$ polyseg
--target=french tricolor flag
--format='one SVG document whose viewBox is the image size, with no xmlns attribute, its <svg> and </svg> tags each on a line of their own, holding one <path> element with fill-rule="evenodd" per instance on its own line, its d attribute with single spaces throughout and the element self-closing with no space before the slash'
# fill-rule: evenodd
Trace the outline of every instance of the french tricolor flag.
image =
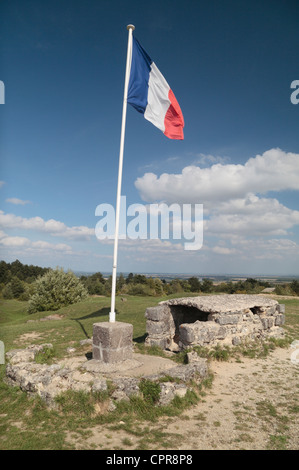
<svg viewBox="0 0 299 470">
<path fill-rule="evenodd" d="M 131 62 L 131 66 L 127 102 L 133 106 L 137 111 L 143 114 L 145 118 L 161 130 L 168 138 L 173 139 L 184 140 L 183 130 L 184 126 L 184 118 L 180 107 L 169 85 L 155 64 L 133 35 L 133 42 Z"/>
</svg>

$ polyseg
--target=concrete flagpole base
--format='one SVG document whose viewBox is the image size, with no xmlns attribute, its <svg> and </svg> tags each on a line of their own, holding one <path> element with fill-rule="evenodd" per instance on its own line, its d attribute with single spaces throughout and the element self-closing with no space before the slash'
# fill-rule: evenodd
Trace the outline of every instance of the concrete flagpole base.
<svg viewBox="0 0 299 470">
<path fill-rule="evenodd" d="M 133 326 L 134 325 L 122 322 L 101 322 L 93 324 L 93 340 L 92 351 L 93 359 L 98 360 L 104 363 L 115 363 L 124 361 L 132 358 L 133 354 Z"/>
</svg>

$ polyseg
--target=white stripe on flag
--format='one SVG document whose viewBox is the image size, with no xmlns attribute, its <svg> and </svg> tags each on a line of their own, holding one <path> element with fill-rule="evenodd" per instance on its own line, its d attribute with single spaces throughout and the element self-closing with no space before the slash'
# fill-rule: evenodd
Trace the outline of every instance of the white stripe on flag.
<svg viewBox="0 0 299 470">
<path fill-rule="evenodd" d="M 153 61 L 151 67 L 151 71 L 149 77 L 148 102 L 144 115 L 145 118 L 157 127 L 163 132 L 165 131 L 165 126 L 164 122 L 167 111 L 171 103 L 168 97 L 169 92 L 170 88 L 167 82 Z"/>
</svg>

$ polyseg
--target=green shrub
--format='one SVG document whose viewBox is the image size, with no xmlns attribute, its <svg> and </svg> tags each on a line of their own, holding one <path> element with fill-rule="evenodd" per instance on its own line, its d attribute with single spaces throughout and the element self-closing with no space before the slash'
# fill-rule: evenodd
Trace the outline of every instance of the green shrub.
<svg viewBox="0 0 299 470">
<path fill-rule="evenodd" d="M 51 270 L 36 280 L 34 287 L 35 287 L 35 293 L 30 297 L 28 309 L 29 314 L 39 311 L 57 310 L 62 307 L 85 300 L 89 294 L 79 279 L 70 271 L 66 273 L 61 269 L 57 269 L 55 270 Z"/>
<path fill-rule="evenodd" d="M 11 284 L 9 283 L 5 286 L 4 287 L 2 291 L 2 295 L 4 299 L 13 299 L 14 297 L 13 292 L 11 286 Z"/>
<path fill-rule="evenodd" d="M 130 295 L 138 295 L 149 296 L 153 296 L 155 295 L 155 291 L 145 284 L 138 283 L 136 284 L 132 284 L 127 287 L 127 293 Z"/>
<path fill-rule="evenodd" d="M 3 298 L 7 299 L 11 299 L 13 298 L 17 299 L 21 298 L 21 296 L 25 294 L 26 286 L 25 288 L 25 283 L 21 281 L 18 277 L 14 276 L 13 276 L 11 280 L 4 288 L 2 292 Z M 25 299 L 23 300 L 27 300 L 29 299 Z"/>
</svg>

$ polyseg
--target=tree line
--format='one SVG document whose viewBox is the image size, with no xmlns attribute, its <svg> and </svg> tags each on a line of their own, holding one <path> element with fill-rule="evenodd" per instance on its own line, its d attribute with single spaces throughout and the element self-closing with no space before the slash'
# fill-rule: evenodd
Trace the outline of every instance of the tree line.
<svg viewBox="0 0 299 470">
<path fill-rule="evenodd" d="M 225 293 L 229 294 L 240 293 L 255 294 L 259 293 L 266 287 L 272 286 L 269 282 L 252 278 L 235 282 L 229 281 L 227 282 L 215 283 L 209 278 L 204 278 L 201 280 L 196 276 L 192 276 L 187 279 L 182 279 L 176 278 L 169 281 L 155 277 L 149 277 L 142 274 L 135 274 L 131 273 L 126 276 L 120 274 L 117 279 L 116 290 L 118 295 L 164 296 L 163 295 L 194 293 Z M 62 277 L 61 270 L 48 268 L 42 268 L 37 266 L 22 264 L 18 259 L 10 264 L 0 260 L 0 294 L 2 298 L 9 299 L 30 300 L 36 294 L 37 286 L 41 288 L 42 284 L 39 280 L 44 277 L 47 273 L 55 271 L 48 278 L 51 282 L 47 290 L 51 290 L 54 280 L 59 278 L 59 282 L 62 283 Z M 111 296 L 112 277 L 105 278 L 101 272 L 98 272 L 89 276 L 83 275 L 78 278 L 73 273 L 64 279 L 70 285 L 74 285 L 74 278 L 78 279 L 77 293 L 83 291 L 89 295 L 98 295 Z M 295 280 L 290 283 L 280 284 L 275 287 L 274 293 L 284 295 L 299 295 L 299 281 Z"/>
<path fill-rule="evenodd" d="M 43 276 L 51 268 L 43 268 L 38 266 L 23 264 L 18 260 L 11 263 L 7 263 L 4 261 L 0 261 L 0 291 L 3 298 L 10 299 L 29 300 L 30 296 L 33 292 L 34 288 L 33 286 L 38 277 Z"/>
<path fill-rule="evenodd" d="M 259 293 L 266 287 L 270 286 L 269 282 L 249 278 L 243 281 L 231 282 L 223 282 L 215 285 L 211 279 L 205 278 L 201 280 L 197 277 L 193 276 L 187 279 L 181 279 L 177 278 L 170 281 L 163 279 L 150 277 L 140 274 L 135 274 L 131 273 L 126 277 L 121 273 L 117 279 L 116 290 L 118 294 L 158 296 L 175 294 L 180 293 L 218 293 L 222 292 L 231 294 L 236 293 Z M 96 273 L 90 276 L 81 276 L 80 279 L 83 283 L 88 291 L 90 295 L 110 295 L 111 291 L 111 276 L 106 280 L 101 273 Z"/>
</svg>

